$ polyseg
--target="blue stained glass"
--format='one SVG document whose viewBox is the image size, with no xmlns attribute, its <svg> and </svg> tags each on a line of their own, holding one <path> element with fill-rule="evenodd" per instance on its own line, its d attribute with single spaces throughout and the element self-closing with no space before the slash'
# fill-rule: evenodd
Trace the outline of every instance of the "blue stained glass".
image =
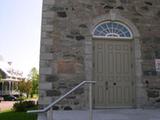
<svg viewBox="0 0 160 120">
<path fill-rule="evenodd" d="M 131 37 L 130 33 L 128 31 L 126 34 L 127 37 Z"/>
<path fill-rule="evenodd" d="M 120 31 L 118 31 L 119 36 L 120 34 L 124 34 Z"/>
<path fill-rule="evenodd" d="M 109 30 L 109 29 L 106 29 L 107 33 L 111 32 Z"/>
<path fill-rule="evenodd" d="M 107 36 L 109 36 L 110 37 L 114 35 L 111 34 Z"/>
<path fill-rule="evenodd" d="M 102 24 L 102 26 L 104 29 L 108 29 L 107 28 L 106 24 Z"/>
<path fill-rule="evenodd" d="M 117 27 L 117 23 L 113 23 L 113 28 L 116 28 Z"/>
<path fill-rule="evenodd" d="M 107 24 L 109 29 L 113 28 L 112 27 L 112 23 L 109 23 Z"/>
<path fill-rule="evenodd" d="M 114 27 L 112 30 L 114 34 L 115 32 L 116 34 L 115 30 L 116 31 Z"/>
<path fill-rule="evenodd" d="M 119 24 L 117 28 L 120 29 L 123 27 L 123 26 Z"/>
<path fill-rule="evenodd" d="M 117 23 L 119 22 L 108 22 L 101 24 L 95 29 L 94 34 L 96 36 L 108 37 L 106 36 L 111 37 L 115 37 L 113 38 L 118 37 L 124 37 L 122 38 L 126 37 L 127 38 L 132 37 L 131 33 L 128 28 L 124 25 L 122 24 Z"/>
<path fill-rule="evenodd" d="M 120 37 L 124 37 L 126 36 L 122 33 L 121 35 L 120 33 Z"/>
<path fill-rule="evenodd" d="M 123 27 L 120 29 L 124 32 L 129 31 L 124 27 Z"/>
<path fill-rule="evenodd" d="M 103 31 L 103 30 L 100 25 L 97 29 L 99 31 Z"/>
<path fill-rule="evenodd" d="M 103 30 L 103 33 L 107 34 L 108 32 L 109 31 Z"/>
<path fill-rule="evenodd" d="M 94 33 L 94 35 L 99 36 L 100 33 L 96 30 Z"/>
<path fill-rule="evenodd" d="M 105 33 L 101 32 L 100 35 L 101 36 L 105 36 Z"/>
<path fill-rule="evenodd" d="M 113 30 L 116 32 L 114 33 L 118 33 L 119 32 L 118 29 Z"/>
</svg>

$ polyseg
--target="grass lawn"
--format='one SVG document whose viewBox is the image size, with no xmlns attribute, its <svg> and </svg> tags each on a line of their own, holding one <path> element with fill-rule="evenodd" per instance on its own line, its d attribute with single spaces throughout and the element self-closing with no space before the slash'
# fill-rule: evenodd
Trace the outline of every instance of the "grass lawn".
<svg viewBox="0 0 160 120">
<path fill-rule="evenodd" d="M 0 113 L 0 120 L 37 120 L 37 115 L 35 114 L 28 114 L 25 112 L 17 112 L 11 111 L 8 111 Z"/>
</svg>

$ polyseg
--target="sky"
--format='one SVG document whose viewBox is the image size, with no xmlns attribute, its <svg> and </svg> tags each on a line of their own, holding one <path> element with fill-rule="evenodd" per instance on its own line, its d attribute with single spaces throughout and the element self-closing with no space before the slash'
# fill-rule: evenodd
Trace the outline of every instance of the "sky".
<svg viewBox="0 0 160 120">
<path fill-rule="evenodd" d="M 39 56 L 40 42 L 41 22 L 41 18 L 42 0 L 0 0 L 0 55 L 2 55 L 6 62 L 7 61 L 11 61 L 12 63 L 15 68 L 21 70 L 25 75 L 29 73 L 30 70 L 35 66 L 38 70 L 39 68 Z"/>
</svg>

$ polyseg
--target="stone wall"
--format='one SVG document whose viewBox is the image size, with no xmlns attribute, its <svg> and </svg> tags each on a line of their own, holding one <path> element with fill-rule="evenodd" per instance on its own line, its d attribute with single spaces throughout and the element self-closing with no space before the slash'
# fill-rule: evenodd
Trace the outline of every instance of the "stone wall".
<svg viewBox="0 0 160 120">
<path fill-rule="evenodd" d="M 158 101 L 159 94 L 160 84 L 160 75 L 156 72 L 154 60 L 160 58 L 160 0 L 45 0 L 43 1 L 42 22 L 41 44 L 40 67 L 40 98 L 39 103 L 42 107 L 45 105 L 49 104 L 49 103 L 65 93 L 82 81 L 86 80 L 87 75 L 85 66 L 87 65 L 85 61 L 86 59 L 86 53 L 92 50 L 89 48 L 85 48 L 85 45 L 88 40 L 92 38 L 90 30 L 90 26 L 93 22 L 93 20 L 101 16 L 109 14 L 111 10 L 115 10 L 125 18 L 129 20 L 136 26 L 139 31 L 140 35 L 140 40 L 142 55 L 141 59 L 142 61 L 142 66 L 143 76 L 141 80 L 145 89 L 148 94 L 149 99 L 156 98 L 151 101 Z M 73 108 L 84 108 L 86 105 L 86 100 L 85 88 L 82 88 L 77 91 L 62 101 L 59 105 L 62 109 L 66 106 L 70 106 Z"/>
</svg>

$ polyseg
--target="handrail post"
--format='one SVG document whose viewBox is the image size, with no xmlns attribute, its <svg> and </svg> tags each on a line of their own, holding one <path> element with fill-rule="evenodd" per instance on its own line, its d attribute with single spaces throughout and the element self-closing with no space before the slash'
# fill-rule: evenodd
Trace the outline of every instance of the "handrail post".
<svg viewBox="0 0 160 120">
<path fill-rule="evenodd" d="M 89 83 L 89 120 L 93 120 L 93 116 L 92 105 L 92 83 Z"/>
<path fill-rule="evenodd" d="M 47 112 L 47 120 L 53 120 L 53 113 L 52 106 Z"/>
<path fill-rule="evenodd" d="M 39 113 L 38 116 L 37 120 L 47 120 L 47 113 Z"/>
</svg>

